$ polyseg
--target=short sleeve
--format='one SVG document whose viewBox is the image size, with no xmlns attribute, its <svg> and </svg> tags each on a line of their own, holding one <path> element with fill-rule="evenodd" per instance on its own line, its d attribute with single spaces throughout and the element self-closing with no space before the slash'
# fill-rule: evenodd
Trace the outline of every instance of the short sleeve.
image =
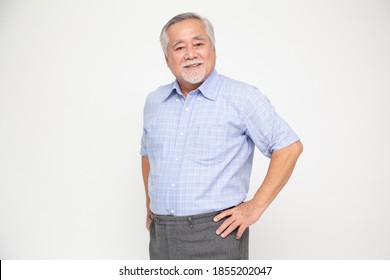
<svg viewBox="0 0 390 280">
<path fill-rule="evenodd" d="M 299 141 L 299 138 L 286 122 L 277 114 L 274 107 L 266 96 L 256 89 L 250 89 L 248 92 L 244 107 L 243 117 L 246 128 L 245 132 L 252 140 L 257 147 L 265 156 L 270 158 L 273 152 L 294 143 L 294 142 Z"/>
<path fill-rule="evenodd" d="M 141 145 L 140 152 L 141 156 L 147 156 L 147 145 L 146 147 L 147 132 L 144 128 L 143 131 L 143 132 L 141 140 Z"/>
</svg>

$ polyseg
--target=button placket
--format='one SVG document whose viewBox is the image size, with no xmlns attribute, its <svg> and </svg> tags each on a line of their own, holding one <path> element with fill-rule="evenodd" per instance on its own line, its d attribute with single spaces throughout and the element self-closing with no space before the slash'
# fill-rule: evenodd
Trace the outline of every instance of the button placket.
<svg viewBox="0 0 390 280">
<path fill-rule="evenodd" d="M 195 94 L 189 94 L 186 99 L 182 99 L 176 98 L 175 102 L 181 102 L 182 110 L 181 109 L 179 124 L 178 124 L 176 137 L 174 150 L 175 152 L 172 159 L 173 161 L 172 166 L 175 171 L 173 174 L 181 174 L 180 169 L 182 165 L 182 161 L 184 156 L 184 152 L 186 141 L 186 134 L 191 117 L 192 106 L 195 101 L 196 103 L 197 97 Z M 175 176 L 171 178 L 170 191 L 172 194 L 171 198 L 178 197 L 175 195 L 180 189 L 180 185 L 179 178 Z M 168 206 L 169 207 L 168 211 L 169 215 L 175 215 L 178 205 L 178 201 L 170 200 Z"/>
</svg>

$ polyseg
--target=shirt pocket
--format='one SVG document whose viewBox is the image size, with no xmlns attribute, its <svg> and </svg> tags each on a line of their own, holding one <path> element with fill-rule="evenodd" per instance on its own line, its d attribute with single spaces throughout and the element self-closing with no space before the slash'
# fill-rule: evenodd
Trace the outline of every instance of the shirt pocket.
<svg viewBox="0 0 390 280">
<path fill-rule="evenodd" d="M 194 132 L 193 143 L 191 151 L 192 159 L 200 163 L 207 164 L 215 164 L 219 163 L 223 160 L 227 145 L 228 137 L 227 129 L 225 125 L 217 124 L 206 124 L 208 125 L 201 126 L 195 129 Z"/>
</svg>

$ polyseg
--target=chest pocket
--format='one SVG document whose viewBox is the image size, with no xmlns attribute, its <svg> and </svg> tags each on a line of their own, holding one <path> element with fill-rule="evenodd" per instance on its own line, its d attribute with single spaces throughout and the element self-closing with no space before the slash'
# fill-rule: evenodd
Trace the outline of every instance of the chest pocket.
<svg viewBox="0 0 390 280">
<path fill-rule="evenodd" d="M 219 163 L 223 160 L 223 156 L 226 151 L 227 153 L 228 130 L 226 126 L 221 124 L 208 124 L 194 129 L 193 142 L 191 151 L 191 155 L 192 159 L 199 163 L 206 164 L 215 164 Z"/>
</svg>

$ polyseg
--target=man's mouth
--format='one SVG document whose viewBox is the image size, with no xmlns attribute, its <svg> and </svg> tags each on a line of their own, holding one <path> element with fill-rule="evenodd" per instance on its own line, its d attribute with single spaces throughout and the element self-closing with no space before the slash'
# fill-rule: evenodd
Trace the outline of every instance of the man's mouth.
<svg viewBox="0 0 390 280">
<path fill-rule="evenodd" d="M 193 64 L 185 66 L 183 67 L 185 68 L 189 68 L 196 67 L 201 65 L 201 63 L 195 63 L 197 64 Z"/>
<path fill-rule="evenodd" d="M 183 65 L 183 68 L 190 68 L 197 67 L 203 64 L 202 62 L 197 62 L 199 63 L 192 63 L 187 65 Z"/>
</svg>

